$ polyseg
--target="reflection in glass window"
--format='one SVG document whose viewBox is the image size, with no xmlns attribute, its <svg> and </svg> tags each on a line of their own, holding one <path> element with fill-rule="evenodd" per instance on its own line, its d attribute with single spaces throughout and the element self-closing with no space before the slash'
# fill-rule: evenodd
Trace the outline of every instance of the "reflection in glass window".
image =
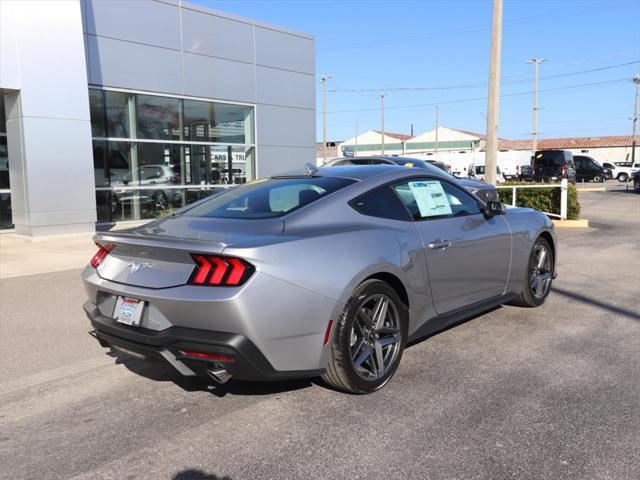
<svg viewBox="0 0 640 480">
<path fill-rule="evenodd" d="M 184 111 L 183 115 L 184 129 L 184 138 L 193 141 L 224 143 L 253 143 L 253 132 L 252 107 L 222 104 L 190 100 L 184 100 Z"/>
<path fill-rule="evenodd" d="M 108 186 L 110 185 L 107 174 L 106 175 L 107 142 L 94 140 L 93 143 L 93 154 L 94 174 L 95 186 L 100 187 Z"/>
<path fill-rule="evenodd" d="M 157 218 L 168 214 L 172 211 L 185 205 L 185 192 L 181 189 L 174 189 L 164 188 L 161 185 L 154 189 L 149 188 L 141 189 L 117 189 L 111 193 L 109 198 L 101 198 L 102 209 L 109 209 L 111 213 L 112 221 L 136 220 Z"/>
<path fill-rule="evenodd" d="M 126 138 L 131 138 L 130 127 L 129 102 L 129 94 L 121 92 L 104 91 L 107 129 L 107 137 Z"/>
<path fill-rule="evenodd" d="M 107 167 L 106 171 L 112 187 L 125 186 L 132 178 L 131 173 L 135 173 L 135 179 L 137 182 L 137 172 L 133 169 L 134 164 L 131 152 L 132 151 L 131 144 L 127 142 L 108 142 L 107 146 Z"/>
<path fill-rule="evenodd" d="M 207 145 L 186 145 L 183 150 L 184 154 L 184 161 L 185 183 L 187 184 L 196 185 L 208 183 L 217 183 L 211 181 L 210 175 L 211 147 Z"/>
<path fill-rule="evenodd" d="M 93 137 L 106 137 L 104 102 L 103 90 L 89 89 L 89 100 L 91 124 Z"/>
<path fill-rule="evenodd" d="M 211 185 L 243 184 L 255 178 L 255 148 L 249 144 L 254 143 L 253 107 L 96 89 L 89 89 L 92 128 L 94 169 L 99 221 L 133 220 L 151 218 L 212 194 L 219 189 Z M 108 142 L 105 137 L 115 139 Z"/>
<path fill-rule="evenodd" d="M 253 109 L 251 107 L 234 105 L 220 104 L 215 104 L 214 115 L 211 123 L 212 127 L 210 135 L 210 141 L 221 143 L 253 143 L 251 124 L 253 124 L 251 117 Z"/>
<path fill-rule="evenodd" d="M 180 99 L 164 97 L 144 95 L 136 95 L 137 138 L 146 139 L 161 139 L 180 140 L 180 120 L 179 116 L 180 104 Z"/>
<path fill-rule="evenodd" d="M 181 146 L 173 144 L 147 143 L 137 143 L 137 158 L 139 169 L 139 179 L 140 185 L 167 184 L 180 185 L 182 182 Z"/>
<path fill-rule="evenodd" d="M 215 184 L 242 184 L 247 182 L 247 177 L 250 180 L 254 178 L 254 163 L 253 148 L 238 147 L 230 146 L 213 146 L 211 149 L 211 167 L 212 175 L 211 182 Z"/>
</svg>

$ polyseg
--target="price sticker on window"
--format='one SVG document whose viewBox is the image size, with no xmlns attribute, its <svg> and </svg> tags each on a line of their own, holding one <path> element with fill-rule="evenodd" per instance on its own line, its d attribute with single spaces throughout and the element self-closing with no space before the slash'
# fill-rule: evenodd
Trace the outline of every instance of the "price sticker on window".
<svg viewBox="0 0 640 480">
<path fill-rule="evenodd" d="M 446 215 L 452 215 L 452 210 L 445 191 L 439 181 L 416 181 L 414 182 L 408 182 L 409 187 L 415 198 L 421 217 L 428 217 Z"/>
</svg>

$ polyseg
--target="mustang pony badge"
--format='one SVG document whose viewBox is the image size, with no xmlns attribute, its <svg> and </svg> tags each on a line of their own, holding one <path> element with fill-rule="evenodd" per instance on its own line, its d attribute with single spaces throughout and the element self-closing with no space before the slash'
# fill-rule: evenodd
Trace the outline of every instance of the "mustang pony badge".
<svg viewBox="0 0 640 480">
<path fill-rule="evenodd" d="M 153 266 L 149 263 L 136 263 L 134 262 L 128 265 L 130 273 L 134 273 L 141 269 L 142 268 L 150 268 Z"/>
</svg>

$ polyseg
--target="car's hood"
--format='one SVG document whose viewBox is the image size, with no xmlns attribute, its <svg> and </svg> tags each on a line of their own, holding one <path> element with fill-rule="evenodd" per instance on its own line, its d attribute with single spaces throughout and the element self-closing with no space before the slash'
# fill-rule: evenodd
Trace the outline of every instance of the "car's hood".
<svg viewBox="0 0 640 480">
<path fill-rule="evenodd" d="M 481 181 L 469 178 L 459 178 L 458 182 L 468 189 L 484 190 L 487 189 L 495 189 L 495 185 L 486 183 Z"/>
</svg>

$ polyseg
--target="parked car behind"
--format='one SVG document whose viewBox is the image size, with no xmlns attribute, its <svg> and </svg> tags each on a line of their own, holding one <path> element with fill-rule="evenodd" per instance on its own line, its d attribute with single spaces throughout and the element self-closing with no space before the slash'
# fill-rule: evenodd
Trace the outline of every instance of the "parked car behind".
<svg viewBox="0 0 640 480">
<path fill-rule="evenodd" d="M 580 155 L 576 155 L 573 157 L 576 171 L 576 181 L 592 181 L 596 183 L 600 183 L 607 179 L 612 178 L 612 171 L 609 169 L 601 165 L 595 160 L 592 157 Z"/>
<path fill-rule="evenodd" d="M 435 168 L 439 171 L 444 171 L 452 178 L 454 178 L 470 192 L 485 202 L 489 200 L 498 202 L 500 200 L 494 185 L 485 183 L 479 180 L 470 178 L 459 178 L 455 177 L 445 170 L 434 165 L 433 162 L 414 158 L 395 156 L 371 156 L 369 157 L 346 157 L 333 159 L 327 162 L 324 166 L 330 166 L 379 165 L 383 164 L 390 165 L 398 165 L 413 168 L 431 169 Z"/>
<path fill-rule="evenodd" d="M 538 150 L 534 156 L 533 163 L 533 177 L 535 181 L 541 181 L 545 182 L 552 181 L 558 181 L 565 178 L 571 183 L 575 184 L 576 180 L 576 172 L 572 152 L 565 150 Z"/>
<path fill-rule="evenodd" d="M 632 175 L 633 184 L 635 193 L 639 193 L 640 195 L 640 170 L 636 170 Z"/>
<path fill-rule="evenodd" d="M 534 180 L 533 175 L 533 167 L 530 165 L 524 165 L 520 167 L 519 172 L 517 179 L 520 181 L 532 181 Z"/>
<path fill-rule="evenodd" d="M 484 162 L 476 162 L 469 165 L 468 172 L 468 177 L 473 178 L 484 182 L 486 166 Z M 500 167 L 496 165 L 496 182 L 503 183 L 505 180 Z"/>
<path fill-rule="evenodd" d="M 620 182 L 626 182 L 632 177 L 634 172 L 640 169 L 640 163 L 624 162 L 614 162 L 613 164 L 609 163 L 604 163 L 603 166 L 612 169 L 612 176 Z"/>
<path fill-rule="evenodd" d="M 154 211 L 164 211 L 176 204 L 181 203 L 181 192 L 177 189 L 165 188 L 171 185 L 180 183 L 181 179 L 172 166 L 166 165 L 144 165 L 139 168 L 138 173 L 138 181 L 134 182 L 131 172 L 124 176 L 119 185 L 112 179 L 112 186 L 120 186 L 124 188 L 115 188 L 115 193 L 112 198 L 112 213 L 114 213 L 120 208 L 135 201 L 140 201 L 142 205 Z M 139 187 L 144 188 L 136 189 L 130 189 L 125 187 Z"/>
</svg>

